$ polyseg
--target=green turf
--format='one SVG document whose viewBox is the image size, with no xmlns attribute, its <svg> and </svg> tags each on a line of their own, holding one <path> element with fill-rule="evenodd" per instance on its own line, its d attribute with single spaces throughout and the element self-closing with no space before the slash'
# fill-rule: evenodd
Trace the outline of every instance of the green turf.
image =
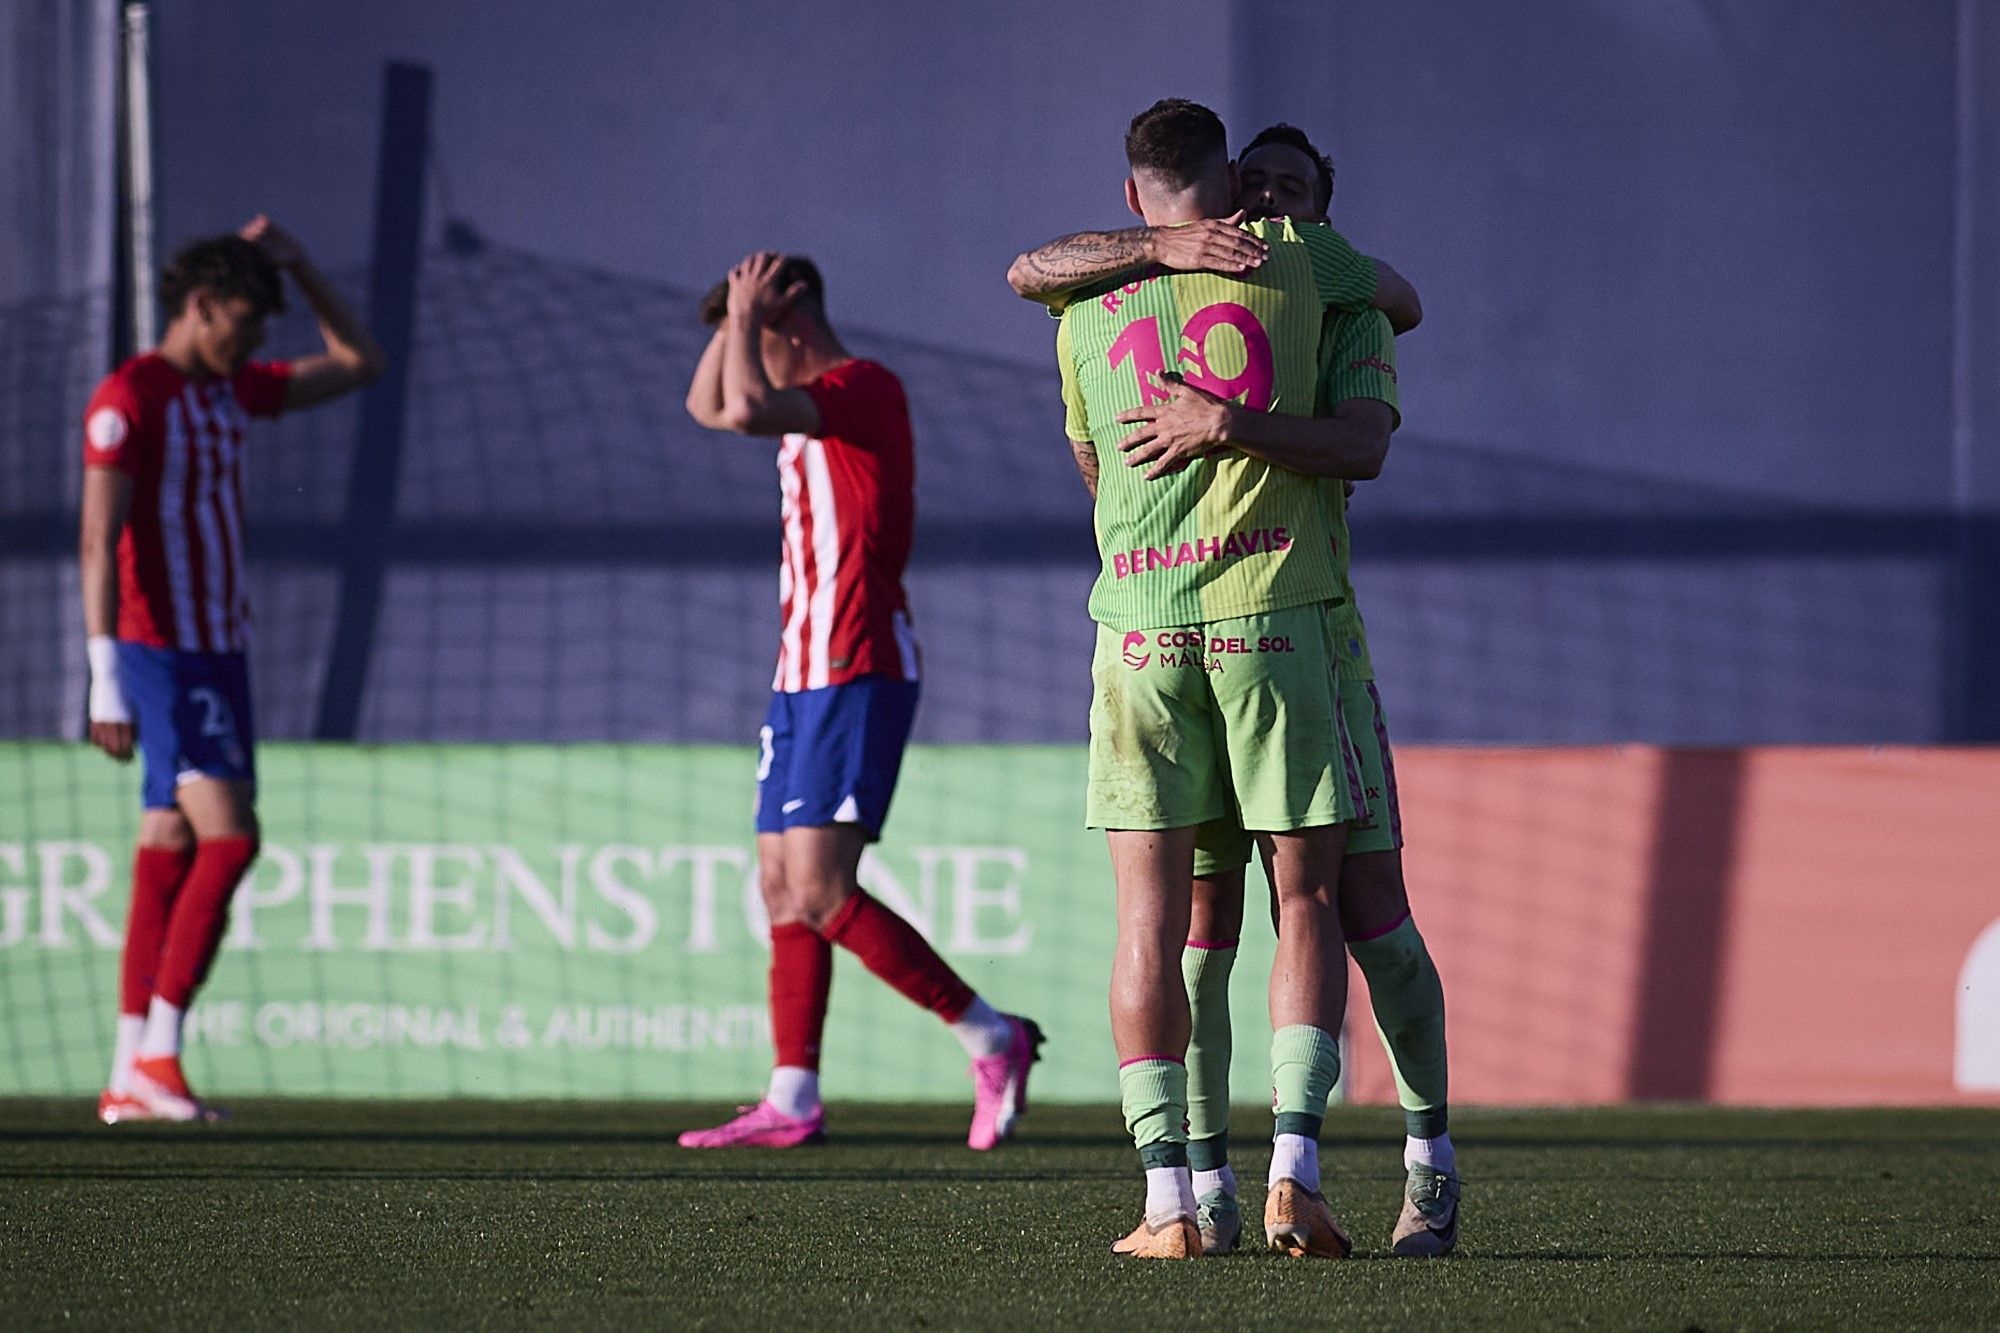
<svg viewBox="0 0 2000 1333">
<path fill-rule="evenodd" d="M 1820 1328 L 2000 1325 L 2000 1116 L 1990 1112 L 1748 1112 L 1681 1109 L 1461 1113 L 1456 1134 L 1469 1186 L 1460 1254 L 1429 1264 L 1383 1258 L 1399 1185 L 1396 1118 L 1377 1109 L 1336 1112 L 1325 1133 L 1330 1193 L 1358 1239 L 1357 1259 L 1343 1264 L 1283 1260 L 1257 1251 L 1189 1265 L 1114 1260 L 1106 1246 L 1137 1219 L 1138 1171 L 1111 1108 L 1036 1107 L 1018 1143 L 986 1156 L 962 1148 L 962 1113 L 934 1108 L 837 1107 L 831 1146 L 784 1153 L 692 1153 L 675 1148 L 671 1135 L 719 1108 L 636 1105 L 251 1103 L 222 1128 L 95 1127 L 82 1104 L 0 1101 L 0 1328 L 247 1325 L 1001 1328 L 1467 1327 Z M 1249 1215 L 1260 1216 L 1263 1151 L 1240 1153 Z"/>
</svg>

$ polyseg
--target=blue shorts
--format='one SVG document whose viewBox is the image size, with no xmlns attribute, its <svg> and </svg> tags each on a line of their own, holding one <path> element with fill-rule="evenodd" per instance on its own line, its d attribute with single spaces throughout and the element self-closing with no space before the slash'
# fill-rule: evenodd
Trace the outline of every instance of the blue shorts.
<svg viewBox="0 0 2000 1333">
<path fill-rule="evenodd" d="M 120 641 L 116 644 L 120 681 L 134 721 L 137 746 L 144 763 L 143 804 L 146 809 L 174 808 L 179 784 L 197 776 L 255 784 L 253 719 L 245 654 L 176 650 Z"/>
<path fill-rule="evenodd" d="M 853 823 L 864 827 L 871 841 L 879 838 L 893 793 L 918 700 L 918 682 L 866 675 L 844 684 L 804 691 L 774 692 L 761 733 L 755 820 L 757 833 L 778 833 L 787 828 Z"/>
</svg>

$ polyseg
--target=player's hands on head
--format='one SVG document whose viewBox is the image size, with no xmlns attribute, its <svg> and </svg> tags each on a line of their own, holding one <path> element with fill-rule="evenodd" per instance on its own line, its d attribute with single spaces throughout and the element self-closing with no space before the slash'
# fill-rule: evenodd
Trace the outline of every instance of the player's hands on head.
<svg viewBox="0 0 2000 1333">
<path fill-rule="evenodd" d="M 1268 244 L 1261 239 L 1239 228 L 1246 214 L 1241 210 L 1226 218 L 1200 220 L 1183 225 L 1154 228 L 1149 246 L 1154 262 L 1173 270 L 1214 272 L 1233 275 L 1245 274 L 1258 268 L 1268 255 Z"/>
<path fill-rule="evenodd" d="M 1118 445 L 1128 467 L 1146 467 L 1145 480 L 1151 480 L 1182 471 L 1194 461 L 1226 447 L 1230 406 L 1225 400 L 1189 384 L 1171 372 L 1164 377 L 1167 399 L 1121 413 L 1116 421 L 1135 427 Z"/>
<path fill-rule="evenodd" d="M 89 738 L 91 743 L 113 759 L 122 763 L 130 761 L 133 756 L 135 744 L 135 729 L 131 723 L 105 722 L 91 722 L 89 728 Z"/>
<path fill-rule="evenodd" d="M 777 278 L 786 258 L 783 254 L 768 251 L 753 253 L 731 269 L 728 276 L 727 308 L 730 316 L 747 319 L 754 327 L 778 323 L 807 288 L 803 282 L 796 282 L 788 290 L 780 291 L 777 286 Z"/>
<path fill-rule="evenodd" d="M 273 222 L 267 215 L 258 214 L 238 232 L 242 238 L 256 244 L 273 263 L 281 268 L 291 268 L 305 259 L 304 249 L 297 240 Z"/>
</svg>

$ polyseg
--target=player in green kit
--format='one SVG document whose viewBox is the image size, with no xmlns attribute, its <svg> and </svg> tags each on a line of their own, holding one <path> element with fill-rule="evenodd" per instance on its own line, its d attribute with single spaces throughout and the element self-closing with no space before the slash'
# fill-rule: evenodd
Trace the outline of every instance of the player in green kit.
<svg viewBox="0 0 2000 1333">
<path fill-rule="evenodd" d="M 1392 1065 L 1406 1122 L 1404 1205 L 1392 1238 L 1392 1253 L 1420 1258 L 1448 1253 L 1456 1241 L 1459 1185 L 1446 1117 L 1447 1074 L 1442 987 L 1408 904 L 1401 869 L 1401 831 L 1392 758 L 1363 626 L 1346 572 L 1345 478 L 1372 478 L 1382 465 L 1397 405 L 1395 350 L 1387 319 L 1372 313 L 1331 315 L 1321 351 L 1320 430 L 1282 414 L 1252 415 L 1190 385 L 1170 389 L 1167 402 L 1123 414 L 1137 428 L 1119 444 L 1130 462 L 1153 467 L 1228 444 L 1261 448 L 1231 435 L 1286 435 L 1290 452 L 1260 446 L 1266 457 L 1319 477 L 1341 569 L 1342 599 L 1335 613 L 1344 719 L 1359 758 L 1370 809 L 1351 831 L 1341 871 L 1340 910 L 1349 948 L 1367 979 L 1377 1028 Z M 1226 823 L 1203 828 L 1197 851 L 1191 929 L 1184 964 L 1194 1029 L 1189 1054 L 1190 1150 L 1205 1254 L 1226 1253 L 1235 1246 L 1241 1223 L 1226 1153 L 1230 1043 L 1228 984 L 1243 916 L 1243 876 L 1252 840 Z M 1239 215 L 1324 221 L 1332 194 L 1333 167 L 1300 130 L 1281 124 L 1260 132 L 1241 156 Z M 1119 258 L 1145 242 L 1141 231 L 1070 236 L 1021 257 L 1010 276 L 1024 294 L 1044 300 L 1063 287 L 1108 276 L 1124 268 Z M 1240 269 L 1245 254 L 1227 240 L 1234 223 L 1213 222 L 1172 242 L 1185 261 Z M 1406 304 L 1420 318 L 1412 288 Z"/>
<path fill-rule="evenodd" d="M 1201 1250 L 1186 1146 L 1188 995 L 1175 960 L 1187 938 L 1196 829 L 1227 817 L 1255 834 L 1270 864 L 1281 929 L 1270 994 L 1278 1126 L 1266 1238 L 1289 1253 L 1344 1257 L 1349 1243 L 1320 1196 L 1312 1147 L 1338 1068 L 1338 1038 L 1345 1002 L 1345 964 L 1336 895 L 1346 825 L 1359 807 L 1359 771 L 1340 716 L 1332 608 L 1339 580 L 1326 508 L 1315 481 L 1241 450 L 1192 461 L 1165 459 L 1145 473 L 1117 467 L 1099 478 L 1095 521 L 1103 565 L 1089 604 L 1098 627 L 1087 822 L 1106 829 L 1119 893 L 1111 1010 L 1126 1119 L 1147 1170 L 1146 1220 L 1114 1248 L 1139 1257 L 1194 1258 Z M 1312 409 L 1325 311 L 1365 309 L 1377 290 L 1375 266 L 1326 227 L 1297 228 L 1282 220 L 1255 226 L 1269 253 L 1251 276 L 1150 273 L 1081 293 L 1064 309 L 1058 339 L 1069 438 L 1078 451 L 1110 449 L 1126 432 L 1118 414 L 1167 399 L 1175 376 L 1254 413 Z M 1175 99 L 1135 117 L 1127 138 L 1129 205 L 1154 226 L 1217 215 L 1237 191 L 1221 122 L 1207 109 Z"/>
</svg>

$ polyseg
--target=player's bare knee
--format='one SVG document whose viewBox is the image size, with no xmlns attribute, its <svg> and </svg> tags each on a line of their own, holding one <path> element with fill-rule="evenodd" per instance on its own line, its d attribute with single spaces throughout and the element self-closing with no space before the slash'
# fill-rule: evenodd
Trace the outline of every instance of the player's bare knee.
<svg viewBox="0 0 2000 1333">
<path fill-rule="evenodd" d="M 1280 913 L 1337 911 L 1338 897 L 1338 882 L 1329 882 L 1325 877 L 1289 876 L 1281 874 L 1272 885 L 1273 897 Z"/>
<path fill-rule="evenodd" d="M 781 866 L 765 866 L 760 868 L 758 886 L 761 899 L 768 919 L 774 925 L 803 923 L 803 918 L 794 900 L 789 883 Z"/>
<path fill-rule="evenodd" d="M 231 812 L 227 818 L 210 822 L 195 829 L 196 840 L 202 842 L 221 840 L 246 840 L 252 845 L 252 857 L 261 849 L 261 827 L 254 812 Z"/>
<path fill-rule="evenodd" d="M 1342 868 L 1339 903 L 1344 933 L 1351 939 L 1366 939 L 1392 929 L 1410 914 L 1399 852 L 1384 851 L 1349 855 Z"/>
<path fill-rule="evenodd" d="M 142 814 L 137 841 L 143 847 L 180 851 L 185 851 L 194 845 L 195 838 L 194 830 L 184 815 L 176 809 L 149 809 Z"/>
<path fill-rule="evenodd" d="M 856 890 L 842 878 L 831 876 L 809 876 L 794 885 L 793 902 L 798 918 L 816 932 L 824 933 Z"/>
<path fill-rule="evenodd" d="M 1240 936 L 1244 909 L 1244 872 L 1240 869 L 1194 879 L 1188 938 L 1192 940 L 1223 941 L 1234 940 Z"/>
<path fill-rule="evenodd" d="M 786 924 L 795 920 L 790 911 L 790 901 L 782 840 L 775 834 L 759 834 L 756 847 L 756 881 L 759 894 L 769 920 L 774 924 Z"/>
</svg>

